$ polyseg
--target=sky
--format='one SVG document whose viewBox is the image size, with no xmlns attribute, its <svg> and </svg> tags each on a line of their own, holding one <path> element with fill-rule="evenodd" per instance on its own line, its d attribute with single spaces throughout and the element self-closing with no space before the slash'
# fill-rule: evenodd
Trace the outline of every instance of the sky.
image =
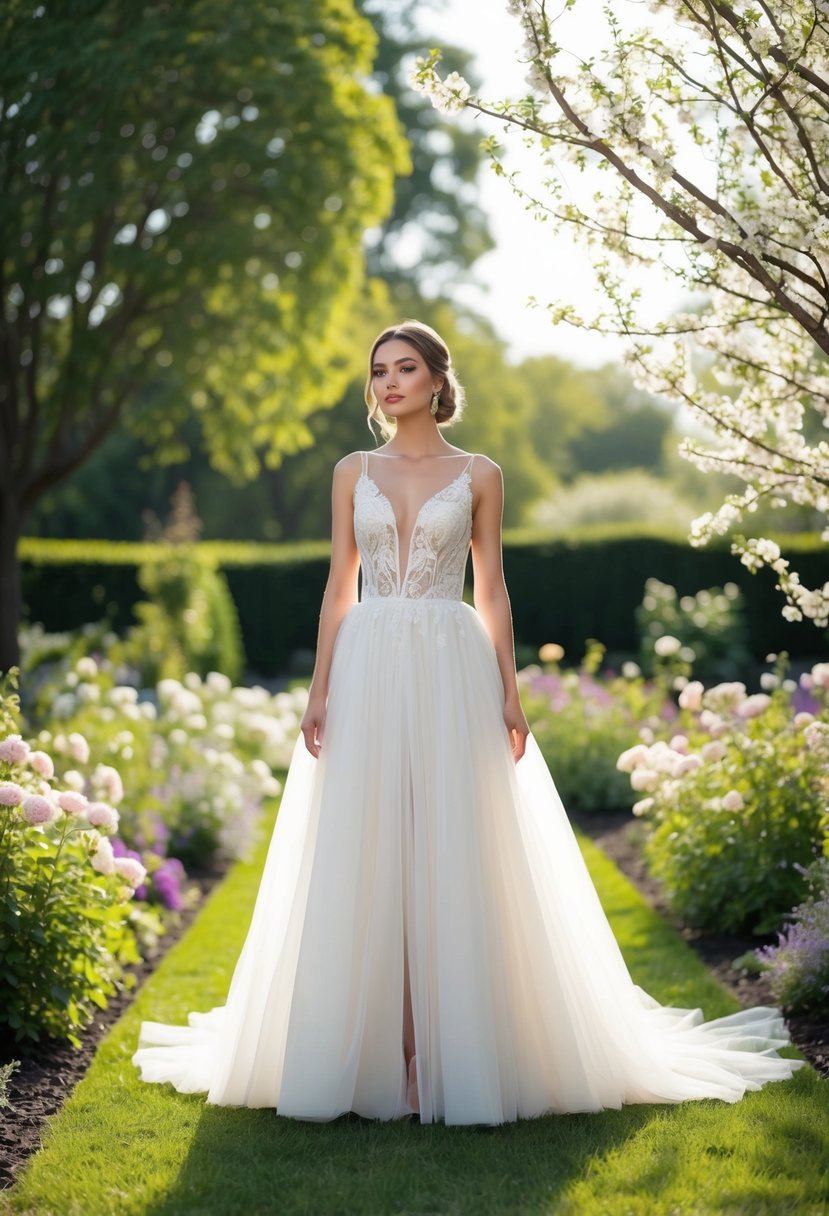
<svg viewBox="0 0 829 1216">
<path fill-rule="evenodd" d="M 557 232 L 550 221 L 542 224 L 533 218 L 505 178 L 497 176 L 486 161 L 478 174 L 479 204 L 488 215 L 496 247 L 476 262 L 467 281 L 457 286 L 455 298 L 489 317 L 507 344 L 509 358 L 515 362 L 532 355 L 555 354 L 587 367 L 622 360 L 623 340 L 582 331 L 563 323 L 553 325 L 543 304 L 561 299 L 571 303 L 587 318 L 597 310 L 596 277 L 587 251 L 579 244 L 568 226 Z M 505 0 L 447 0 L 434 8 L 424 5 L 422 23 L 430 46 L 458 44 L 474 55 L 481 97 L 492 102 L 525 94 L 525 68 L 519 61 L 522 38 L 519 20 L 508 13 Z M 451 122 L 462 122 L 484 135 L 495 134 L 508 151 L 503 160 L 508 170 L 521 169 L 521 181 L 529 185 L 538 162 L 525 148 L 519 131 L 504 131 L 504 123 L 467 111 L 446 118 Z M 596 25 L 603 26 L 600 0 L 582 0 L 567 17 L 566 45 L 581 51 L 583 47 L 595 48 Z M 652 281 L 649 290 L 664 299 L 668 291 L 660 281 Z M 540 307 L 527 307 L 530 296 L 536 297 Z M 636 5 L 637 16 L 641 21 L 642 5 Z M 575 169 L 570 170 L 573 179 L 579 176 Z M 603 175 L 604 187 L 611 177 Z"/>
</svg>

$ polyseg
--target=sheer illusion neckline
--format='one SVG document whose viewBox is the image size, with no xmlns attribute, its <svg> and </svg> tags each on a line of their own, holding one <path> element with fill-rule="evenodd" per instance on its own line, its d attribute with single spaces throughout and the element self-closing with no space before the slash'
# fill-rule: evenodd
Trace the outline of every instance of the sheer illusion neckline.
<svg viewBox="0 0 829 1216">
<path fill-rule="evenodd" d="M 424 500 L 417 509 L 408 539 L 405 570 L 401 575 L 400 562 L 400 530 L 397 514 L 391 500 L 374 479 L 368 471 L 368 453 L 364 452 L 362 456 L 362 470 L 358 481 L 362 479 L 370 483 L 377 495 L 387 504 L 393 523 L 392 529 L 395 542 L 396 570 L 398 582 L 398 593 L 402 594 L 408 578 L 411 561 L 412 543 L 422 515 L 427 506 L 449 491 L 465 477 L 471 482 L 471 466 L 474 459 L 474 453 L 469 455 L 466 465 L 453 479 L 435 491 Z M 460 459 L 462 454 L 456 454 L 453 458 Z"/>
</svg>

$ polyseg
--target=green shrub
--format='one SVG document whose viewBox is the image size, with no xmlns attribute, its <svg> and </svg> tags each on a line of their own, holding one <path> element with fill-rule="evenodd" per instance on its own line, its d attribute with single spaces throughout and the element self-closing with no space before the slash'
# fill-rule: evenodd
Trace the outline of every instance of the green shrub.
<svg viewBox="0 0 829 1216">
<path fill-rule="evenodd" d="M 663 738 L 628 749 L 617 761 L 636 791 L 645 795 L 632 808 L 650 827 L 643 849 L 651 872 L 662 882 L 669 905 L 688 925 L 723 932 L 771 932 L 804 894 L 804 869 L 821 849 L 825 833 L 823 776 L 827 759 L 813 741 L 829 730 L 829 724 L 807 712 L 793 712 L 794 681 L 783 681 L 781 663 L 770 692 L 747 696 L 743 683 L 723 683 L 706 690 L 696 681 L 687 684 L 679 696 L 682 713 L 670 742 Z"/>
<path fill-rule="evenodd" d="M 677 660 L 692 666 L 697 679 L 734 680 L 745 669 L 750 657 L 746 642 L 743 593 L 735 583 L 700 590 L 693 595 L 679 596 L 675 587 L 651 576 L 646 582 L 642 604 L 634 611 L 639 632 L 641 663 L 646 674 L 654 674 L 660 670 L 679 670 Z"/>
<path fill-rule="evenodd" d="M 81 1046 L 77 1033 L 92 1021 L 96 1007 L 105 1008 L 124 976 L 124 964 L 141 961 L 128 920 L 129 902 L 143 875 L 143 868 L 133 860 L 114 858 L 106 835 L 117 826 L 117 812 L 108 806 L 99 829 L 93 825 L 104 803 L 90 803 L 74 790 L 53 787 L 50 756 L 31 747 L 16 730 L 18 699 L 9 689 L 16 686 L 18 669 L 13 667 L 0 684 L 0 1025 L 13 1032 L 15 1041 L 39 1040 L 43 1034 Z"/>
<path fill-rule="evenodd" d="M 653 520 L 659 520 L 662 527 L 679 531 L 687 529 L 693 516 L 698 513 L 691 504 L 679 495 L 674 486 L 644 469 L 634 468 L 625 470 L 582 474 L 569 484 L 557 487 L 553 494 L 533 508 L 532 516 L 535 526 L 565 534 L 585 525 L 600 524 L 648 524 Z"/>
<path fill-rule="evenodd" d="M 781 617 L 782 602 L 773 571 L 751 572 L 731 555 L 728 538 L 716 538 L 700 550 L 689 546 L 683 530 L 669 532 L 660 523 L 583 526 L 559 536 L 528 528 L 504 530 L 504 571 L 510 594 L 516 643 L 535 652 L 552 633 L 570 654 L 582 653 L 590 637 L 601 638 L 609 652 L 636 655 L 638 639 L 634 616 L 646 579 L 653 574 L 677 588 L 680 595 L 731 581 L 740 586 L 746 604 L 745 623 L 750 653 L 758 660 L 784 640 L 790 655 L 810 658 L 826 650 L 829 631 L 817 631 L 812 621 L 784 622 Z M 276 675 L 288 669 L 295 651 L 312 651 L 316 643 L 319 608 L 328 575 L 330 542 L 315 541 L 275 544 L 209 541 L 194 546 L 217 563 L 226 578 L 238 612 L 248 663 L 259 672 Z M 133 622 L 133 606 L 142 595 L 136 581 L 136 565 L 178 548 L 168 544 L 58 540 L 24 536 L 19 546 L 25 619 L 57 631 L 107 617 L 109 627 L 122 635 Z M 825 581 L 826 547 L 817 534 L 785 536 L 785 552 L 794 558 L 804 584 L 819 586 Z"/>
<path fill-rule="evenodd" d="M 116 649 L 116 658 L 136 669 L 140 683 L 146 686 L 165 678 L 182 679 L 189 670 L 203 676 L 213 670 L 222 672 L 234 683 L 240 679 L 245 661 L 236 609 L 224 577 L 210 557 L 194 548 L 181 547 L 179 551 L 144 562 L 138 573 L 139 584 L 150 598 L 135 604 L 134 611 L 139 623 L 130 630 L 124 643 Z"/>
</svg>

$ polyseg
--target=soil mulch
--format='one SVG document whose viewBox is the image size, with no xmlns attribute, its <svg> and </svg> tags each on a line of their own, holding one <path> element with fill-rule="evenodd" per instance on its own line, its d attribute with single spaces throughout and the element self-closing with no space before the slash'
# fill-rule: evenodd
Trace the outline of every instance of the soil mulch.
<svg viewBox="0 0 829 1216">
<path fill-rule="evenodd" d="M 768 936 L 708 933 L 692 929 L 679 922 L 666 903 L 660 883 L 648 874 L 642 854 L 641 843 L 644 827 L 625 810 L 578 814 L 570 813 L 569 817 L 617 866 L 634 884 L 650 903 L 679 933 L 720 981 L 733 993 L 744 1008 L 760 1005 L 775 1005 L 767 977 L 736 968 L 731 964 L 742 955 L 763 945 L 776 943 L 776 934 Z M 794 1044 L 822 1076 L 829 1078 L 829 1019 L 803 1015 L 788 1015 L 785 1020 Z"/>
<path fill-rule="evenodd" d="M 230 866 L 226 865 L 204 874 L 188 873 L 188 883 L 198 886 L 202 896 L 195 905 L 181 910 L 176 921 L 170 922 L 165 933 L 141 964 L 127 969 L 137 979 L 134 987 L 111 998 L 106 1010 L 96 1010 L 94 1021 L 82 1031 L 80 1048 L 61 1042 L 15 1044 L 5 1038 L 0 1042 L 0 1064 L 20 1059 L 20 1067 L 13 1071 L 5 1089 L 10 1107 L 0 1107 L 0 1191 L 14 1185 L 16 1172 L 22 1168 L 29 1156 L 40 1148 L 42 1128 L 47 1119 L 58 1110 L 87 1070 L 99 1043 L 132 1002 L 145 981 L 158 965 L 167 952 L 185 933 L 201 909 L 207 896 L 226 874 Z"/>
<path fill-rule="evenodd" d="M 22 1065 L 13 1072 L 6 1089 L 10 1107 L 0 1109 L 0 1189 L 9 1188 L 30 1155 L 40 1148 L 42 1129 L 47 1119 L 58 1110 L 88 1067 L 101 1040 L 134 999 L 143 984 L 175 942 L 181 938 L 199 912 L 207 895 L 226 874 L 226 869 L 191 878 L 201 888 L 202 898 L 196 906 L 182 911 L 144 963 L 130 970 L 136 977 L 136 987 L 113 998 L 106 1010 L 97 1011 L 94 1022 L 84 1030 L 81 1049 L 66 1044 L 28 1045 L 0 1043 L 0 1064 L 19 1058 Z M 670 922 L 744 1007 L 774 1003 L 765 977 L 734 969 L 731 961 L 763 942 L 754 936 L 704 934 L 680 925 L 665 904 L 660 885 L 647 874 L 637 839 L 639 824 L 625 811 L 570 815 L 572 822 L 593 840 L 636 886 L 652 906 Z M 829 1021 L 790 1016 L 787 1021 L 793 1042 L 817 1071 L 829 1079 Z"/>
</svg>

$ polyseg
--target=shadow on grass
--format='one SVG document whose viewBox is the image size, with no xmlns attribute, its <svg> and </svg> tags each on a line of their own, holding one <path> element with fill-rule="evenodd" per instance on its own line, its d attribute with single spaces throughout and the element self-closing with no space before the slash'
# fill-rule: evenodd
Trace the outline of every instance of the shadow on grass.
<svg viewBox="0 0 829 1216">
<path fill-rule="evenodd" d="M 237 1213 L 322 1214 L 337 1213 L 539 1213 L 559 1210 L 558 1203 L 571 1181 L 587 1177 L 591 1169 L 653 1119 L 653 1107 L 644 1106 L 518 1121 L 498 1127 L 450 1127 L 407 1120 L 383 1123 L 349 1115 L 328 1123 L 306 1122 L 277 1116 L 273 1111 L 205 1106 L 186 1160 L 176 1180 L 162 1200 L 146 1209 L 148 1216 L 181 1216 L 186 1213 L 215 1216 Z"/>
</svg>

